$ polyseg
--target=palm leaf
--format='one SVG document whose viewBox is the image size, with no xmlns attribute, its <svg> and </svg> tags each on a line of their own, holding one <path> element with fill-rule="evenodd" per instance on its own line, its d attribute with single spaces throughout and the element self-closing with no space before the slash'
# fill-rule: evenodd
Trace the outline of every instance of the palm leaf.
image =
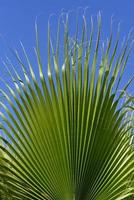
<svg viewBox="0 0 134 200">
<path fill-rule="evenodd" d="M 60 19 L 58 26 L 56 51 L 54 50 L 50 34 L 50 26 L 48 22 L 48 75 L 44 76 L 39 44 L 38 28 L 36 24 L 36 46 L 35 51 L 38 64 L 39 78 L 34 69 L 23 45 L 21 44 L 24 55 L 28 65 L 28 71 L 17 51 L 13 51 L 23 72 L 22 76 L 17 72 L 16 68 L 12 63 L 12 73 L 10 68 L 7 68 L 15 88 L 1 79 L 1 81 L 5 84 L 6 90 L 0 89 L 1 92 L 7 101 L 7 103 L 0 102 L 1 106 L 4 111 L 0 113 L 2 121 L 0 126 L 2 130 L 0 149 L 8 156 L 1 158 L 0 168 L 9 172 L 7 173 L 0 172 L 1 176 L 6 179 L 6 183 L 14 199 L 33 199 L 37 200 L 50 199 L 76 199 L 105 200 L 120 200 L 133 195 L 134 191 L 133 177 L 134 173 L 134 153 L 132 143 L 132 138 L 133 124 L 132 117 L 126 117 L 133 110 L 130 102 L 130 98 L 121 105 L 120 102 L 131 81 L 129 81 L 117 97 L 118 90 L 127 62 L 131 49 L 129 36 L 126 40 L 119 53 L 119 31 L 117 34 L 117 40 L 113 43 L 113 33 L 111 32 L 107 45 L 100 57 L 101 45 L 101 17 L 98 13 L 98 32 L 96 38 L 96 44 L 94 45 L 93 37 L 95 37 L 93 21 L 91 17 L 91 25 L 90 38 L 88 38 L 86 20 L 83 16 L 83 25 L 81 38 L 78 37 L 78 22 L 76 33 L 72 43 L 69 36 L 68 15 L 66 15 L 66 21 L 64 25 L 64 61 L 61 66 L 60 59 Z M 9 96 L 7 90 L 10 94 Z"/>
</svg>

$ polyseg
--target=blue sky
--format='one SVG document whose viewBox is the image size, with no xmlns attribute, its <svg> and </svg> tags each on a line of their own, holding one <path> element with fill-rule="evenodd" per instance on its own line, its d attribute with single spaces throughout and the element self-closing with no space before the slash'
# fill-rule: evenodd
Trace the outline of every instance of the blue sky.
<svg viewBox="0 0 134 200">
<path fill-rule="evenodd" d="M 63 8 L 66 11 L 74 9 L 75 11 L 79 7 L 84 7 L 88 6 L 89 10 L 88 12 L 94 15 L 100 10 L 102 14 L 103 24 L 103 31 L 107 33 L 108 31 L 110 19 L 111 15 L 114 15 L 115 29 L 118 22 L 121 22 L 121 29 L 122 37 L 126 35 L 130 29 L 134 26 L 134 1 L 132 0 L 89 0 L 30 0 L 0 0 L 0 58 L 4 59 L 5 56 L 10 54 L 7 46 L 14 48 L 19 48 L 19 41 L 21 40 L 30 53 L 35 43 L 34 24 L 37 16 L 40 31 L 41 33 L 41 39 L 42 37 L 46 38 L 47 30 L 47 22 L 49 17 L 51 13 L 55 13 L 58 16 Z M 132 53 L 130 60 L 129 58 L 128 67 L 124 79 L 125 83 L 131 75 L 134 74 L 134 53 Z M 47 55 L 44 49 L 44 60 Z M 132 94 L 133 88 L 131 85 L 130 90 Z M 52 31 L 55 30 L 55 26 L 52 26 Z M 45 47 L 46 39 L 43 40 L 44 45 Z M 53 16 L 51 20 L 56 20 Z"/>
</svg>

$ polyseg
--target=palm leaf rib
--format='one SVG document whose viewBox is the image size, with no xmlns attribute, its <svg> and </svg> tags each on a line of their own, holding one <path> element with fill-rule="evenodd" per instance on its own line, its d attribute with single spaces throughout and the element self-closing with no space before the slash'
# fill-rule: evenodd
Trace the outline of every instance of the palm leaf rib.
<svg viewBox="0 0 134 200">
<path fill-rule="evenodd" d="M 133 97 L 128 97 L 122 105 L 120 102 L 133 78 L 126 84 L 120 94 L 117 96 L 120 85 L 127 63 L 131 50 L 131 42 L 130 37 L 127 38 L 119 53 L 119 31 L 114 43 L 112 28 L 106 47 L 102 49 L 102 54 L 100 57 L 101 45 L 101 16 L 99 12 L 97 19 L 98 21 L 98 31 L 97 36 L 94 32 L 94 28 L 93 19 L 91 18 L 90 36 L 88 37 L 87 24 L 85 16 L 83 16 L 83 24 L 80 39 L 78 21 L 76 25 L 76 32 L 74 38 L 70 40 L 69 31 L 69 18 L 67 13 L 64 25 L 64 51 L 61 53 L 60 46 L 60 32 L 61 28 L 60 17 L 58 23 L 58 27 L 56 39 L 56 50 L 54 49 L 50 33 L 50 25 L 48 22 L 48 57 L 47 76 L 44 75 L 40 49 L 38 27 L 35 23 L 36 37 L 36 45 L 35 50 L 38 66 L 38 75 L 32 64 L 22 43 L 21 46 L 28 66 L 28 70 L 17 51 L 12 51 L 16 58 L 23 73 L 22 77 L 17 71 L 16 66 L 10 62 L 11 68 L 4 63 L 14 86 L 13 87 L 1 78 L 1 82 L 5 85 L 5 89 L 0 89 L 1 94 L 5 97 L 6 103 L 1 100 L 0 105 L 2 109 L 0 113 L 1 119 L 0 128 L 2 132 L 0 139 L 0 191 L 8 189 L 8 195 L 15 199 L 44 200 L 78 199 L 97 200 L 119 200 L 134 196 L 134 154 L 132 142 L 133 140 Z M 61 66 L 60 58 L 61 54 L 64 57 L 64 61 Z M 94 37 L 96 37 L 96 43 L 94 43 Z"/>
</svg>

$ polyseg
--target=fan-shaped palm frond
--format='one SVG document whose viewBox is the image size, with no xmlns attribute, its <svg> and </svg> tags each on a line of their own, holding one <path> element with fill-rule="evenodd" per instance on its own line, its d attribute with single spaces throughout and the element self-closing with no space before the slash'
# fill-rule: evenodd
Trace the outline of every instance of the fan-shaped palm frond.
<svg viewBox="0 0 134 200">
<path fill-rule="evenodd" d="M 92 18 L 91 23 L 90 37 L 88 38 L 85 16 L 83 26 L 81 40 L 78 36 L 78 24 L 74 39 L 69 39 L 68 21 L 68 17 L 64 25 L 64 51 L 60 52 L 60 22 L 58 28 L 56 49 L 54 51 L 50 36 L 50 27 L 48 24 L 48 75 L 44 76 L 40 52 L 38 37 L 38 30 L 36 25 L 36 55 L 38 63 L 39 74 L 39 78 L 31 63 L 22 44 L 22 48 L 29 67 L 29 74 L 22 60 L 16 51 L 14 52 L 23 72 L 22 76 L 17 72 L 16 68 L 12 64 L 13 74 L 8 67 L 7 69 L 13 81 L 14 88 L 2 80 L 6 86 L 6 90 L 2 89 L 0 90 L 9 104 L 1 102 L 0 103 L 4 111 L 0 113 L 3 120 L 0 125 L 3 133 L 1 137 L 2 144 L 0 148 L 7 156 L 2 158 L 1 169 L 9 170 L 6 174 L 1 171 L 0 175 L 6 179 L 6 184 L 9 189 L 12 196 L 16 199 L 42 200 L 47 199 L 62 199 L 119 200 L 123 199 L 134 194 L 134 185 L 133 181 L 134 169 L 134 153 L 132 143 L 132 134 L 133 128 L 132 119 L 128 114 L 128 106 L 131 99 L 129 98 L 122 104 L 119 103 L 132 79 L 128 82 L 119 95 L 117 95 L 118 90 L 131 49 L 129 37 L 127 38 L 119 52 L 119 32 L 114 43 L 112 30 L 106 47 L 101 50 L 101 18 L 99 13 L 98 18 L 98 33 L 94 44 L 94 26 Z M 65 59 L 61 67 L 61 55 Z"/>
</svg>

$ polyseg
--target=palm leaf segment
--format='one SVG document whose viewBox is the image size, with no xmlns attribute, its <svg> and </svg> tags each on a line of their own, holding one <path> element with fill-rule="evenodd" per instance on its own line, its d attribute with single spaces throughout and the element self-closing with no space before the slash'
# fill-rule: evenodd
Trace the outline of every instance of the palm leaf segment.
<svg viewBox="0 0 134 200">
<path fill-rule="evenodd" d="M 4 121 L 1 125 L 2 132 L 1 139 L 2 143 L 1 148 L 6 157 L 1 157 L 1 168 L 8 171 L 5 174 L 1 170 L 1 175 L 6 181 L 6 185 L 9 189 L 11 194 L 14 199 L 44 200 L 45 199 L 79 199 L 102 200 L 119 200 L 133 194 L 134 190 L 133 178 L 134 168 L 134 154 L 132 146 L 132 118 L 125 118 L 127 112 L 125 108 L 129 103 L 130 99 L 125 101 L 119 108 L 119 102 L 131 81 L 124 87 L 122 92 L 117 96 L 118 87 L 122 77 L 130 52 L 130 41 L 128 37 L 118 55 L 119 37 L 119 32 L 114 45 L 112 31 L 106 47 L 103 52 L 100 59 L 100 52 L 101 18 L 99 13 L 98 18 L 98 32 L 95 46 L 94 43 L 94 26 L 91 18 L 91 25 L 90 38 L 87 37 L 86 21 L 84 16 L 83 21 L 82 38 L 78 41 L 78 24 L 74 39 L 70 45 L 68 26 L 68 17 L 66 21 L 64 32 L 64 61 L 61 67 L 59 62 L 60 54 L 60 22 L 58 27 L 56 52 L 54 52 L 50 36 L 50 27 L 48 24 L 48 72 L 47 77 L 44 77 L 38 39 L 38 31 L 36 25 L 36 55 L 38 63 L 39 74 L 40 80 L 37 78 L 23 45 L 21 45 L 29 67 L 30 74 L 28 74 L 24 64 L 16 51 L 15 53 L 19 63 L 23 71 L 23 79 L 17 72 L 13 64 L 14 76 L 7 67 L 14 85 L 14 89 L 6 83 L 5 84 L 11 95 L 10 96 L 3 90 L 1 90 L 11 108 L 10 110 L 1 100 L 1 105 L 8 115 L 8 116 L 2 111 L 1 116 Z M 97 67 L 100 60 L 99 68 Z"/>
</svg>

